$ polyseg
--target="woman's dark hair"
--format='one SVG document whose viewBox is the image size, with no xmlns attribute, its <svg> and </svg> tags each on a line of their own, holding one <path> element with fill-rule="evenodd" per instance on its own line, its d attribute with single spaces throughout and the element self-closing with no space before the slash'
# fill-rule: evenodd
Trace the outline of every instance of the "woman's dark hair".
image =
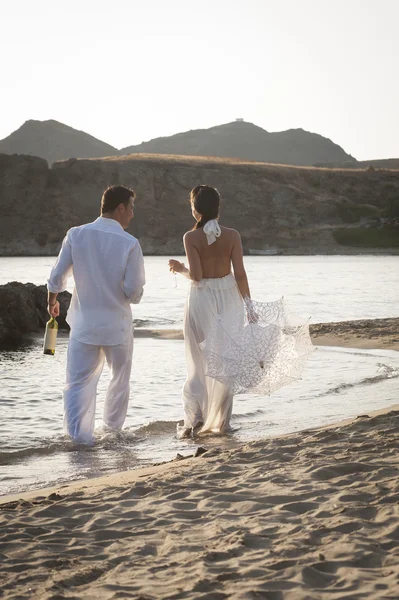
<svg viewBox="0 0 399 600">
<path fill-rule="evenodd" d="M 109 187 L 104 191 L 101 202 L 101 214 L 114 211 L 121 203 L 125 204 L 127 206 L 129 203 L 130 198 L 135 198 L 135 194 L 134 190 L 119 185 L 115 185 Z"/>
<path fill-rule="evenodd" d="M 196 224 L 193 229 L 198 229 L 203 227 L 209 220 L 216 219 L 219 215 L 220 194 L 215 188 L 205 185 L 199 185 L 192 190 L 190 194 L 190 200 L 195 210 L 201 215 L 201 219 Z"/>
</svg>

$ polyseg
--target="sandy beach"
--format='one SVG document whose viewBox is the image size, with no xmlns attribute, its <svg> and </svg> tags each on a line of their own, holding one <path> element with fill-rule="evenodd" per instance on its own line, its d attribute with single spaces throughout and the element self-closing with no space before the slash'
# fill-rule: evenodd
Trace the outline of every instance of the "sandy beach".
<svg viewBox="0 0 399 600">
<path fill-rule="evenodd" d="M 386 349 L 399 350 L 399 318 L 386 318 L 382 319 L 376 319 L 360 320 L 315 324 L 310 324 L 310 330 L 312 341 L 315 345 L 326 346 L 336 346 L 369 349 Z M 175 329 L 143 329 L 135 329 L 135 337 L 157 337 L 165 339 L 183 339 L 183 331 Z"/>
<path fill-rule="evenodd" d="M 399 427 L 399 405 L 382 414 L 362 415 L 352 421 L 317 430 L 308 430 L 278 438 L 254 442 L 232 451 L 212 450 L 196 457 L 38 492 L 31 492 L 15 498 L 3 498 L 0 506 L 1 532 L 2 587 L 4 598 L 58 599 L 62 598 L 204 599 L 231 598 L 237 600 L 262 598 L 279 600 L 354 599 L 397 599 L 399 587 L 399 459 L 397 450 Z M 206 436 L 198 442 L 206 449 Z"/>
<path fill-rule="evenodd" d="M 311 324 L 310 329 L 312 340 L 315 345 L 336 346 L 369 349 L 384 349 L 399 350 L 399 318 L 386 318 L 382 319 L 370 319 L 318 324 Z"/>
<path fill-rule="evenodd" d="M 197 455 L 150 467 L 46 489 L 0 498 L 0 553 L 2 565 L 0 583 L 5 598 L 73 599 L 171 599 L 298 600 L 399 599 L 399 457 L 398 452 L 399 404 L 383 412 L 360 415 L 355 419 L 323 428 L 298 432 L 277 438 L 252 442 L 233 450 L 207 450 L 206 436 L 197 438 Z M 374 347 L 397 349 L 398 318 L 367 322 L 360 321 L 313 326 L 313 342 L 336 339 L 342 345 L 352 346 L 374 340 Z M 146 331 L 143 335 L 178 336 L 179 332 Z"/>
<path fill-rule="evenodd" d="M 235 598 L 315 599 L 320 598 L 398 598 L 399 580 L 399 505 L 397 438 L 399 429 L 399 406 L 373 417 L 362 415 L 350 423 L 248 444 L 238 450 L 227 452 L 210 451 L 198 457 L 66 486 L 56 490 L 25 494 L 22 499 L 4 499 L 1 508 L 1 543 L 3 590 L 5 598 Z"/>
</svg>

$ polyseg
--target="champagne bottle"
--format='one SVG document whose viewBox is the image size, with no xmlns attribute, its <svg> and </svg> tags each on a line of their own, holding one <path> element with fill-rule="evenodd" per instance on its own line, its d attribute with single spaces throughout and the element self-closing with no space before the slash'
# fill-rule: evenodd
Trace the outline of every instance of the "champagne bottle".
<svg viewBox="0 0 399 600">
<path fill-rule="evenodd" d="M 46 327 L 44 341 L 43 353 L 49 355 L 54 355 L 55 353 L 56 339 L 57 341 L 58 325 L 57 320 L 52 316 L 48 322 L 47 321 Z"/>
</svg>

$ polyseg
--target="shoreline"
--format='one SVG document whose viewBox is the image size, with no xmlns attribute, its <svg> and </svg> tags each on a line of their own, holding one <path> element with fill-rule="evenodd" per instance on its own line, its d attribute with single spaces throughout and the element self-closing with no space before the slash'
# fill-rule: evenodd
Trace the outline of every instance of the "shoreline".
<svg viewBox="0 0 399 600">
<path fill-rule="evenodd" d="M 357 256 L 363 257 L 372 256 L 382 257 L 399 256 L 399 248 L 393 247 L 342 246 L 342 248 L 331 247 L 326 249 L 320 248 L 306 247 L 299 250 L 296 246 L 279 248 L 277 254 L 253 254 L 249 251 L 250 245 L 248 249 L 244 249 L 243 256 L 254 258 L 274 258 L 318 256 L 346 256 L 350 257 Z M 6 253 L 4 248 L 1 249 L 0 258 L 45 258 L 49 257 L 56 259 L 61 247 L 60 243 L 55 252 L 53 247 L 49 251 L 38 254 L 39 248 L 34 248 L 31 254 L 27 254 L 26 247 L 23 252 Z M 176 252 L 169 251 L 156 253 L 147 251 L 143 252 L 143 257 L 159 257 L 164 258 L 174 255 L 177 259 L 186 257 L 182 252 L 180 245 Z M 253 245 L 258 245 L 255 241 Z"/>
<path fill-rule="evenodd" d="M 373 319 L 367 319 L 325 323 L 310 325 L 310 331 L 312 342 L 317 346 L 331 346 L 361 349 L 382 349 L 399 351 L 399 318 L 391 317 L 393 318 Z M 136 328 L 134 334 L 138 338 L 145 337 L 169 340 L 184 340 L 182 330 L 176 329 L 156 329 Z"/>
<path fill-rule="evenodd" d="M 349 321 L 310 324 L 310 330 L 311 340 L 315 346 L 325 346 L 361 349 L 382 349 L 399 351 L 399 316 L 389 318 L 353 320 Z M 134 338 L 150 338 L 166 340 L 184 340 L 182 329 L 142 328 L 135 327 L 134 332 Z M 42 333 L 24 337 L 24 341 L 35 340 L 42 340 Z M 61 328 L 58 335 L 63 338 L 68 338 L 69 332 Z"/>
<path fill-rule="evenodd" d="M 125 597 L 177 600 L 267 598 L 290 600 L 317 600 L 335 597 L 360 597 L 372 600 L 394 598 L 399 575 L 398 532 L 399 528 L 397 432 L 399 428 L 399 409 L 399 404 L 331 425 L 248 443 L 233 450 L 211 450 L 200 456 L 42 490 L 0 500 L 3 589 L 4 599 L 30 597 L 44 599 L 67 596 L 108 598 Z"/>
<path fill-rule="evenodd" d="M 182 456 L 163 462 L 144 467 L 140 467 L 127 471 L 122 471 L 96 477 L 76 480 L 69 483 L 63 483 L 42 488 L 34 489 L 19 493 L 0 496 L 0 510 L 5 504 L 19 502 L 28 502 L 34 500 L 44 500 L 48 495 L 61 493 L 66 495 L 75 493 L 84 490 L 97 492 L 109 487 L 127 485 L 146 477 L 156 476 L 176 467 L 182 464 L 186 466 L 197 463 L 202 454 L 198 456 L 192 455 Z M 211 456 L 215 453 L 234 453 L 251 444 L 261 444 L 273 440 L 280 440 L 306 433 L 322 432 L 337 428 L 349 426 L 366 415 L 356 415 L 356 416 L 318 427 L 310 428 L 272 437 L 268 437 L 245 443 L 238 448 L 228 450 L 212 449 L 203 454 Z M 399 411 L 399 404 L 395 403 L 383 409 L 367 412 L 367 418 L 373 418 L 385 415 L 391 412 Z M 198 437 L 198 447 L 202 448 L 206 447 L 206 435 Z"/>
</svg>

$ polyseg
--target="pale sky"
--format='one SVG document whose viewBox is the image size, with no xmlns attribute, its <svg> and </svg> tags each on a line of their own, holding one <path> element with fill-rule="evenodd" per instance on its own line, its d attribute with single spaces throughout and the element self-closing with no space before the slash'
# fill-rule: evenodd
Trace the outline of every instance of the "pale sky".
<svg viewBox="0 0 399 600">
<path fill-rule="evenodd" d="M 222 124 L 241 117 L 272 132 L 298 127 L 327 136 L 359 160 L 399 157 L 399 0 L 69 0 L 63 3 L 56 0 L 3 0 L 0 4 L 2 29 L 0 38 L 1 86 L 0 140 L 30 119 L 55 119 L 92 135 L 119 148 L 161 136 Z"/>
</svg>

